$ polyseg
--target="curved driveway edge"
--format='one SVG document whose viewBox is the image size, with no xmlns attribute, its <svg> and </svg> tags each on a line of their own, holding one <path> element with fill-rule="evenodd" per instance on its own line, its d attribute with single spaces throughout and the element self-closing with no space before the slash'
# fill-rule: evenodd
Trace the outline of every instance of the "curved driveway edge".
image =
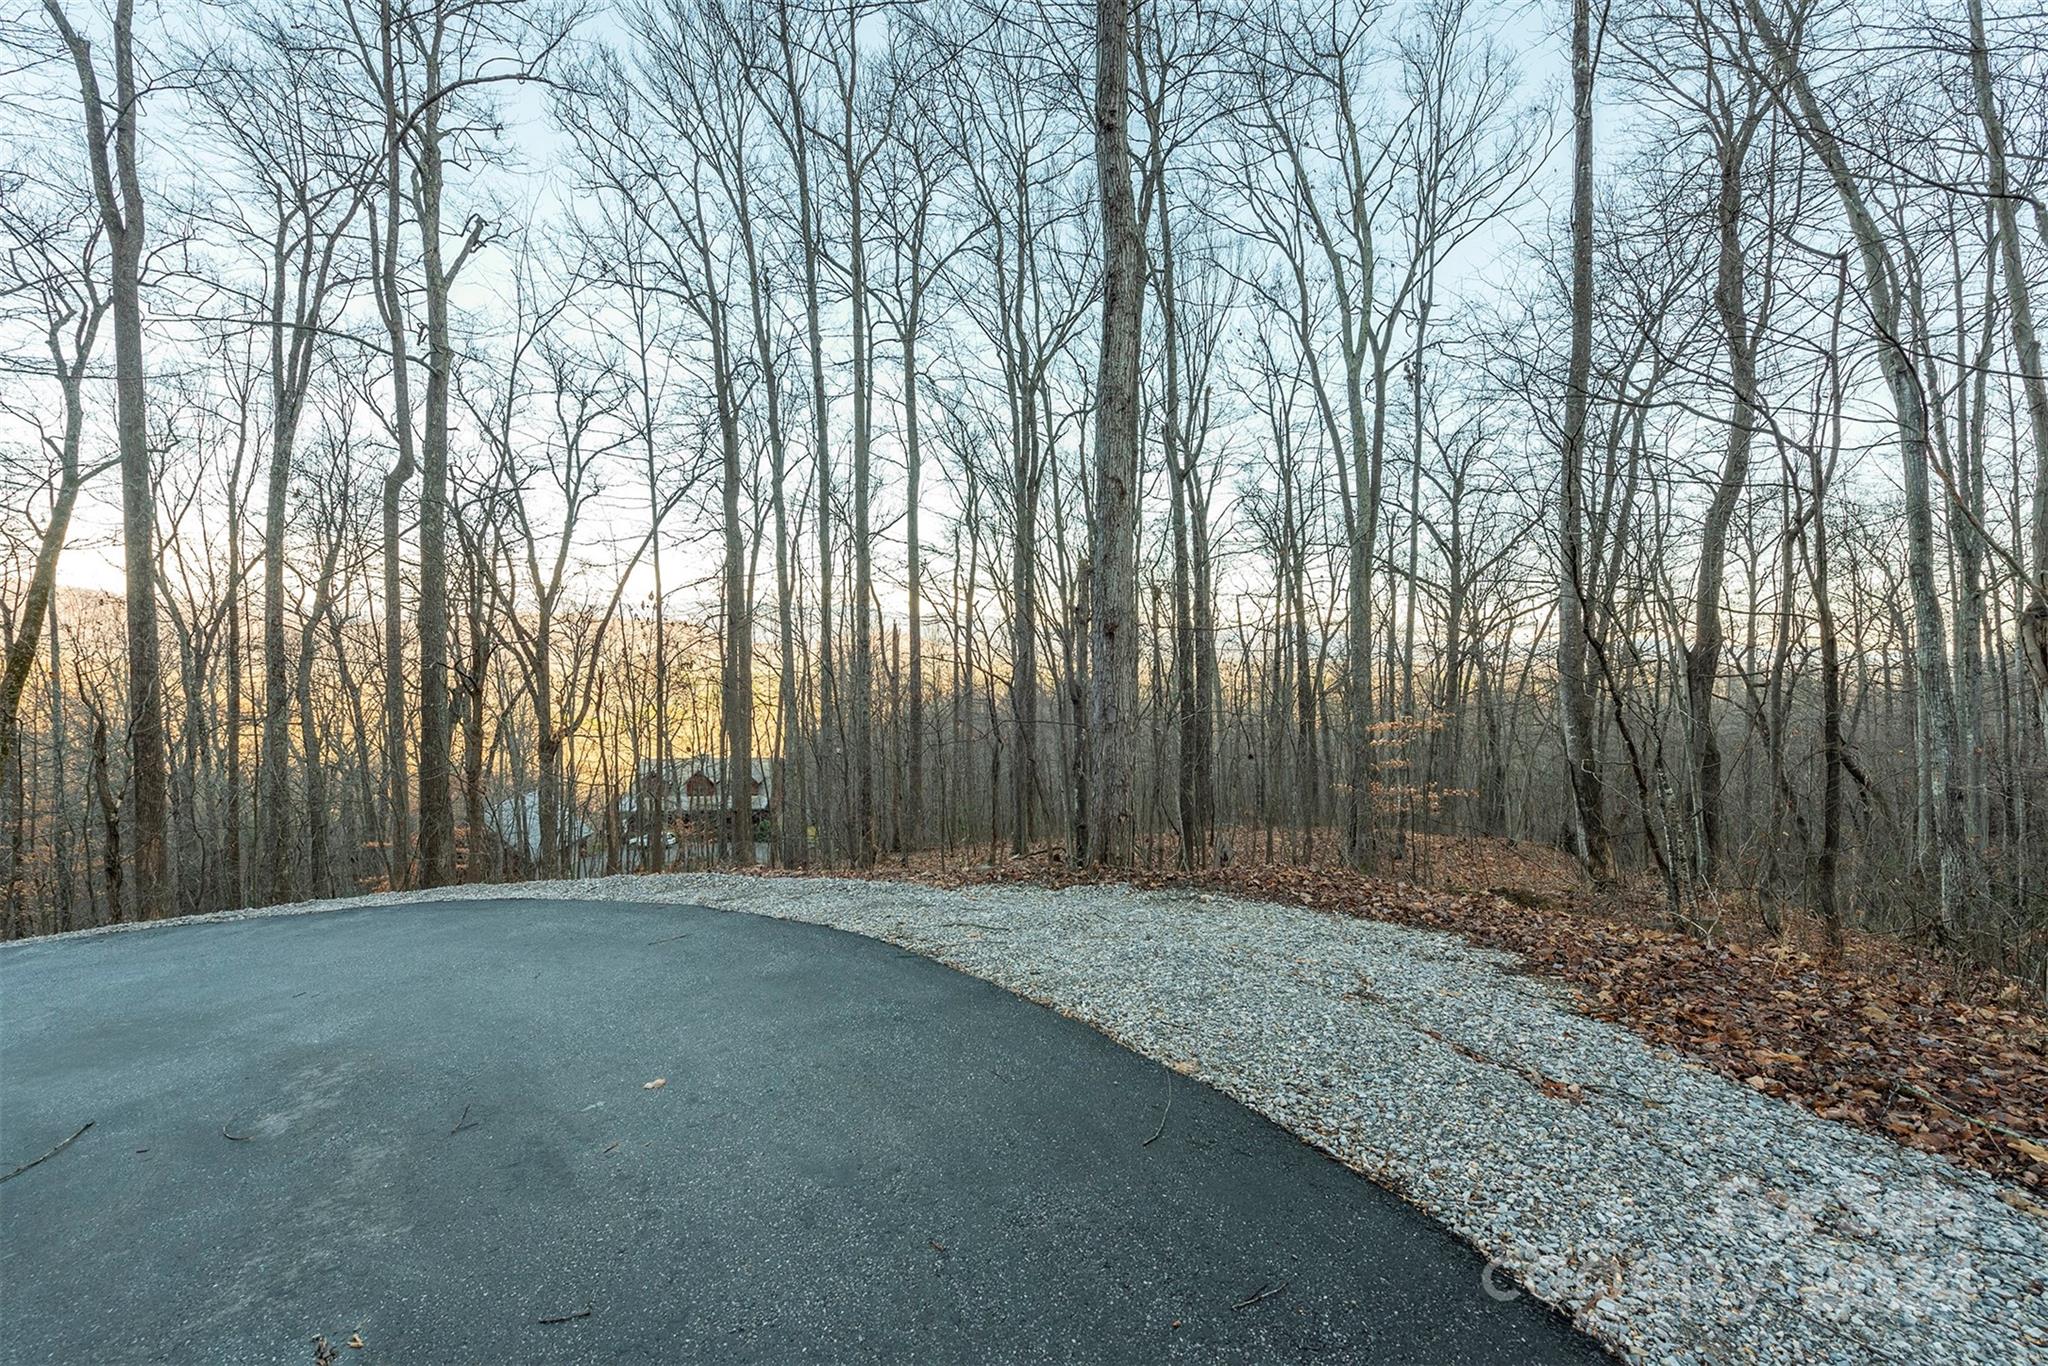
<svg viewBox="0 0 2048 1366">
<path fill-rule="evenodd" d="M 324 1340 L 346 1362 L 1346 1362 L 1595 1363 L 1602 1353 L 1551 1311 L 1488 1290 L 1483 1260 L 1437 1224 L 1215 1091 L 1165 1071 L 1084 1026 L 920 957 L 824 928 L 694 908 L 527 901 L 279 918 L 48 946 L 0 958 L 7 1027 L 0 1049 L 0 1152 L 91 1114 L 95 1127 L 57 1157 L 0 1188 L 1 1362 L 308 1362 Z"/>
<path fill-rule="evenodd" d="M 979 888 L 958 892 L 873 881 L 673 875 L 464 890 L 452 895 L 686 901 L 832 925 L 910 948 L 1057 1008 L 1144 1054 L 1210 1083 L 1426 1209 L 1529 1289 L 1632 1358 L 1650 1361 L 2024 1362 L 2048 1354 L 2048 1223 L 2007 1204 L 1998 1183 L 1758 1095 L 1573 1010 L 1560 992 L 1450 935 L 1260 903 L 1114 888 Z"/>
</svg>

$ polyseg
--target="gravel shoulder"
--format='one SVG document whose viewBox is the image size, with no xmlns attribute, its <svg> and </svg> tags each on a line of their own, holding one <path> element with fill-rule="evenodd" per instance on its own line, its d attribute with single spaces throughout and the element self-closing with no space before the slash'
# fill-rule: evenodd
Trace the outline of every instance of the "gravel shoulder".
<svg viewBox="0 0 2048 1366">
<path fill-rule="evenodd" d="M 1216 1087 L 1425 1209 L 1502 1269 L 1499 1294 L 1534 1293 L 1627 1357 L 1639 1361 L 2017 1362 L 2048 1361 L 2048 1220 L 2009 1205 L 2010 1187 L 1759 1094 L 1575 1010 L 1557 987 L 1510 970 L 1510 957 L 1431 931 L 1213 896 L 1109 887 L 932 889 L 904 883 L 692 874 L 468 887 L 373 898 L 387 903 L 537 897 L 697 904 L 837 927 L 919 952 L 1086 1022 L 1135 1051 Z M 199 919 L 302 913 L 365 904 L 358 898 Z"/>
</svg>

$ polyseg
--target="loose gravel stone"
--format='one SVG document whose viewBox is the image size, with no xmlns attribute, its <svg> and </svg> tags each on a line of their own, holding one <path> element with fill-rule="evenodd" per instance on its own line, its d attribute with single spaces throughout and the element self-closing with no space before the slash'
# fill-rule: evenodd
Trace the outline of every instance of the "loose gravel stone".
<svg viewBox="0 0 2048 1366">
<path fill-rule="evenodd" d="M 920 952 L 1087 1022 L 1135 1051 L 1216 1087 L 1423 1208 L 1490 1257 L 1484 1288 L 1503 1297 L 1527 1292 L 1556 1305 L 1627 1358 L 1641 1362 L 2048 1363 L 2048 1220 L 2004 1203 L 2000 1183 L 1754 1092 L 1575 1010 L 1560 988 L 1514 971 L 1511 957 L 1443 933 L 1208 895 L 1093 886 L 1057 890 L 1013 885 L 950 891 L 883 881 L 678 874 L 444 889 L 369 899 L 393 903 L 534 897 L 698 904 L 837 927 Z M 298 913 L 365 904 L 358 898 L 205 918 Z"/>
</svg>

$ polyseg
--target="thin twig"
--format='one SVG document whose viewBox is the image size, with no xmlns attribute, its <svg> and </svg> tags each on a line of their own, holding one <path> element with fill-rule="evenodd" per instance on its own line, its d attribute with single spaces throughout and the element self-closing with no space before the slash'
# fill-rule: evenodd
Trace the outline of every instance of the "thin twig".
<svg viewBox="0 0 2048 1366">
<path fill-rule="evenodd" d="M 450 1137 L 465 1130 L 477 1127 L 480 1122 L 470 1122 L 468 1118 L 471 1106 L 466 1104 L 456 1126 L 450 1130 Z"/>
<path fill-rule="evenodd" d="M 588 1305 L 580 1310 L 558 1316 L 540 1318 L 536 1321 L 542 1325 L 556 1325 L 591 1316 L 592 1309 Z"/>
<path fill-rule="evenodd" d="M 686 931 L 681 933 L 652 941 L 648 941 L 648 946 L 654 946 L 690 937 L 693 931 Z"/>
<path fill-rule="evenodd" d="M 47 1152 L 31 1161 L 18 1166 L 0 1178 L 0 1182 L 8 1181 L 57 1155 L 95 1124 L 96 1120 L 89 1120 L 75 1132 Z"/>
<path fill-rule="evenodd" d="M 1897 1079 L 1896 1087 L 1914 1095 L 1961 1119 L 1977 1125 L 1994 1134 L 2027 1143 L 2038 1143 L 2035 1138 L 1951 1105 L 1934 1094 L 1902 1079 Z"/>
<path fill-rule="evenodd" d="M 235 1135 L 229 1131 L 229 1126 L 232 1122 L 232 1119 L 222 1125 L 222 1136 L 231 1141 L 250 1141 L 253 1135 Z"/>
<path fill-rule="evenodd" d="M 1169 1076 L 1166 1102 L 1158 1126 L 1150 1137 L 1142 1142 L 1141 1147 L 1148 1147 L 1162 1136 L 1170 1114 L 1173 1101 L 1173 1093 Z"/>
<path fill-rule="evenodd" d="M 1262 1286 L 1258 1291 L 1248 1298 L 1233 1305 L 1233 1310 L 1242 1310 L 1262 1301 L 1278 1296 L 1288 1288 L 1288 1282 L 1283 1281 L 1273 1286 Z"/>
</svg>

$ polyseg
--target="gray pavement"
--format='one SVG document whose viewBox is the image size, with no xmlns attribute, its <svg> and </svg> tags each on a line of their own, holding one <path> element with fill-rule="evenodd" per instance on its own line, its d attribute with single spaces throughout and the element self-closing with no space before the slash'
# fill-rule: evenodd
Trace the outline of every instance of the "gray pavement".
<svg viewBox="0 0 2048 1366">
<path fill-rule="evenodd" d="M 1489 1296 L 1481 1258 L 1424 1216 L 1233 1102 L 1037 1005 L 884 944 L 811 926 L 692 908 L 514 901 L 372 908 L 16 945 L 0 951 L 0 1174 L 41 1154 L 90 1119 L 94 1126 L 50 1160 L 0 1185 L 0 1362 L 312 1362 L 323 1335 L 346 1366 L 401 1362 L 1548 1362 L 1603 1360 L 1594 1344 L 1530 1299 Z"/>
</svg>

